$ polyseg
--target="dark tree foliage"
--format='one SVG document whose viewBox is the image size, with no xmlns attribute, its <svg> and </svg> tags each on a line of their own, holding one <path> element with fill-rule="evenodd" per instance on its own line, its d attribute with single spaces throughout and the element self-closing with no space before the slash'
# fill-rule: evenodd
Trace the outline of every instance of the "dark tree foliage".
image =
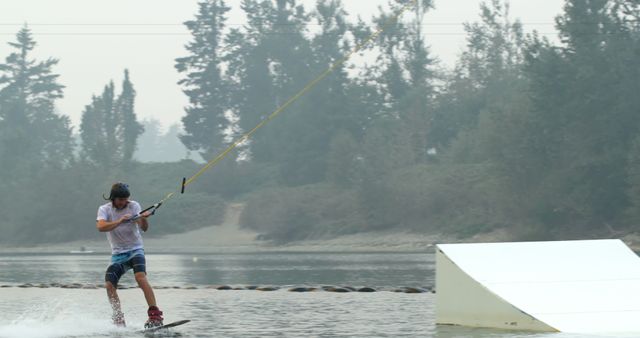
<svg viewBox="0 0 640 338">
<path fill-rule="evenodd" d="M 137 118 L 134 110 L 134 106 L 136 93 L 130 80 L 129 75 L 129 71 L 125 70 L 123 83 L 122 84 L 122 93 L 118 98 L 116 103 L 117 109 L 122 126 L 121 135 L 123 144 L 122 147 L 122 162 L 128 164 L 132 162 L 134 152 L 136 151 L 137 141 L 140 136 L 144 131 L 143 125 L 137 121 Z"/>
<path fill-rule="evenodd" d="M 182 141 L 189 150 L 200 151 L 204 158 L 208 159 L 222 150 L 225 145 L 225 130 L 229 127 L 229 122 L 225 114 L 230 110 L 229 87 L 221 69 L 223 32 L 225 28 L 226 14 L 230 9 L 223 0 L 212 0 L 199 3 L 199 10 L 194 20 L 184 22 L 192 36 L 192 40 L 185 46 L 190 55 L 176 59 L 176 68 L 183 76 L 179 83 L 189 99 L 189 104 L 185 109 L 186 114 L 182 121 L 185 129 L 185 134 L 181 136 Z"/>
<path fill-rule="evenodd" d="M 129 71 L 125 70 L 121 93 L 116 97 L 114 82 L 111 82 L 105 86 L 101 96 L 92 96 L 92 102 L 86 106 L 83 112 L 80 130 L 82 142 L 82 158 L 106 170 L 129 166 L 132 162 L 138 139 L 144 131 L 144 127 L 138 122 L 134 109 L 135 91 L 129 77 Z"/>
<path fill-rule="evenodd" d="M 59 188 L 63 180 L 51 181 L 50 175 L 68 169 L 73 163 L 73 141 L 68 117 L 58 114 L 55 109 L 55 101 L 62 97 L 64 86 L 58 83 L 58 75 L 52 71 L 58 60 L 51 58 L 41 62 L 32 58 L 32 53 L 36 45 L 28 28 L 24 26 L 16 36 L 16 41 L 8 44 L 14 49 L 0 66 L 0 191 L 4 192 L 0 198 L 0 206 L 4 216 L 0 222 L 0 227 L 7 238 L 19 242 L 27 239 L 37 223 L 33 222 L 39 214 L 39 210 L 52 211 L 51 206 L 46 204 L 54 197 L 39 199 L 44 202 L 33 204 L 30 202 L 47 193 L 46 187 L 53 185 Z"/>
<path fill-rule="evenodd" d="M 179 201 L 180 214 L 170 213 L 158 220 L 169 232 L 194 228 L 222 215 L 222 199 L 247 202 L 240 223 L 261 233 L 261 237 L 278 243 L 376 230 L 450 234 L 465 237 L 495 230 L 514 239 L 558 239 L 620 236 L 640 230 L 640 5 L 637 0 L 567 0 L 555 23 L 560 42 L 554 43 L 534 32 L 525 36 L 521 22 L 510 17 L 508 1 L 488 0 L 480 4 L 478 21 L 465 24 L 466 44 L 452 70 L 444 69 L 430 51 L 425 19 L 434 2 L 423 0 L 386 28 L 376 41 L 324 79 L 190 188 L 191 196 Z M 37 62 L 29 57 L 35 44 L 26 28 L 21 30 L 10 54 L 0 68 L 0 189 L 14 192 L 11 196 L 0 194 L 0 205 L 10 211 L 37 200 L 26 217 L 16 217 L 12 212 L 0 220 L 0 226 L 20 241 L 28 241 L 37 233 L 53 240 L 95 236 L 93 225 L 80 228 L 76 219 L 92 219 L 100 194 L 115 180 L 135 182 L 140 201 L 151 201 L 177 185 L 175 179 L 196 171 L 199 166 L 191 161 L 130 165 L 142 127 L 136 120 L 134 110 L 135 91 L 126 71 L 121 94 L 116 94 L 112 82 L 86 106 L 81 127 L 82 150 L 79 162 L 73 157 L 68 119 L 55 113 L 54 106 L 63 89 L 52 70 L 56 60 Z M 243 26 L 227 26 L 230 8 L 223 0 L 202 0 L 193 19 L 185 23 L 191 35 L 185 56 L 176 60 L 180 84 L 189 101 L 184 113 L 182 143 L 210 160 L 228 146 L 231 140 L 250 130 L 394 16 L 410 0 L 392 1 L 370 20 L 351 19 L 341 0 L 319 0 L 306 8 L 299 0 L 244 0 L 238 5 L 248 19 Z M 34 226 L 44 214 L 62 228 Z M 62 212 L 61 193 L 73 212 Z"/>
<path fill-rule="evenodd" d="M 8 43 L 14 50 L 0 66 L 0 153 L 2 173 L 6 175 L 23 176 L 36 175 L 45 166 L 62 168 L 69 164 L 73 145 L 70 125 L 68 117 L 58 114 L 55 110 L 55 100 L 61 98 L 64 86 L 58 83 L 58 74 L 53 73 L 53 68 L 59 60 L 51 58 L 44 61 L 38 61 L 32 58 L 32 52 L 36 45 L 28 28 L 24 27 L 17 33 L 16 42 Z"/>
</svg>

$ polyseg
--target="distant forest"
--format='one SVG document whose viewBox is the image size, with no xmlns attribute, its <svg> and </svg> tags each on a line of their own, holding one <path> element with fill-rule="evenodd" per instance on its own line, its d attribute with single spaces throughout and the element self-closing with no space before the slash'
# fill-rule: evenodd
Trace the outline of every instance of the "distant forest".
<svg viewBox="0 0 640 338">
<path fill-rule="evenodd" d="M 156 234 L 178 232 L 218 223 L 229 201 L 246 202 L 241 224 L 262 234 L 261 238 L 279 243 L 379 230 L 451 234 L 461 238 L 505 228 L 518 239 L 558 239 L 609 236 L 637 232 L 640 225 L 640 3 L 636 0 L 567 0 L 555 23 L 557 40 L 540 33 L 525 34 L 521 22 L 509 16 L 508 2 L 493 0 L 480 4 L 478 21 L 465 24 L 466 44 L 452 70 L 440 65 L 423 30 L 434 1 L 421 0 L 399 21 L 388 28 L 363 53 L 366 64 L 346 63 L 193 185 L 187 193 L 169 202 L 154 218 Z M 147 206 L 179 188 L 179 180 L 196 172 L 201 164 L 194 161 L 214 157 L 236 138 L 253 127 L 389 19 L 407 0 L 390 2 L 390 6 L 367 22 L 347 15 L 340 0 L 320 0 L 310 9 L 293 0 L 242 0 L 240 6 L 248 21 L 242 26 L 226 26 L 230 6 L 223 0 L 202 0 L 192 20 L 184 22 L 191 34 L 183 56 L 174 61 L 181 87 L 189 100 L 182 121 L 162 138 L 157 123 L 139 120 L 135 111 L 136 87 L 125 69 L 116 87 L 111 81 L 86 104 L 80 126 L 73 131 L 68 117 L 55 108 L 65 91 L 59 82 L 55 57 L 36 61 L 31 52 L 38 47 L 27 25 L 9 42 L 13 49 L 0 66 L 0 243 L 13 244 L 63 241 L 96 237 L 95 212 L 112 182 L 125 181 L 131 185 L 135 199 Z M 147 144 L 161 144 L 155 154 Z M 176 154 L 168 163 L 162 153 Z"/>
</svg>

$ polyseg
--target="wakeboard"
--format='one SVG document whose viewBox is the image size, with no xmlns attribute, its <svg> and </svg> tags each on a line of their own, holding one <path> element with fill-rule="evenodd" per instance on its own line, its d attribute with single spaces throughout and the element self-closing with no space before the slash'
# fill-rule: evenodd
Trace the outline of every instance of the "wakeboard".
<svg viewBox="0 0 640 338">
<path fill-rule="evenodd" d="M 181 321 L 171 322 L 173 323 L 163 324 L 165 325 L 150 328 L 146 328 L 142 330 L 138 331 L 141 333 L 150 333 L 159 331 L 178 326 L 185 324 L 191 321 L 192 320 L 179 320 Z"/>
</svg>

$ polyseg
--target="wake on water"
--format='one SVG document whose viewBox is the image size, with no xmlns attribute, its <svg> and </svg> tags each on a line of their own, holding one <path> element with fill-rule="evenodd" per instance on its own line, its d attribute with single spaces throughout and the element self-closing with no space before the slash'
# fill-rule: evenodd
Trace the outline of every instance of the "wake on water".
<svg viewBox="0 0 640 338">
<path fill-rule="evenodd" d="M 0 338 L 12 338 L 16 337 L 27 338 L 81 337 L 94 337 L 115 336 L 119 337 L 132 336 L 141 336 L 136 332 L 143 327 L 144 322 L 128 321 L 128 328 L 117 328 L 111 323 L 109 308 L 103 304 L 94 304 L 90 301 L 85 302 L 71 301 L 67 299 L 58 298 L 54 300 L 46 299 L 31 299 L 30 302 L 39 301 L 39 305 L 30 305 L 21 310 L 13 308 L 14 318 L 7 318 L 7 311 L 0 317 Z"/>
<path fill-rule="evenodd" d="M 37 338 L 68 337 L 79 337 L 96 336 L 108 334 L 115 332 L 114 326 L 102 319 L 87 319 L 86 317 L 82 319 L 76 318 L 58 318 L 47 320 L 28 318 L 16 320 L 9 324 L 0 326 L 0 337 L 14 337 Z"/>
</svg>

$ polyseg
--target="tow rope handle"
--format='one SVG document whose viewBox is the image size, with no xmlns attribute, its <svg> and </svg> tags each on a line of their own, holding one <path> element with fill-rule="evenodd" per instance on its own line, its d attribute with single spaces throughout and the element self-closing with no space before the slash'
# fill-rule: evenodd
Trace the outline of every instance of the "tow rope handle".
<svg viewBox="0 0 640 338">
<path fill-rule="evenodd" d="M 132 222 L 136 221 L 142 217 L 142 214 L 148 211 L 152 210 L 150 216 L 153 215 L 155 215 L 156 210 L 162 205 L 162 202 L 155 204 L 145 209 L 140 212 L 135 216 L 129 219 L 128 222 Z"/>
<path fill-rule="evenodd" d="M 138 215 L 140 215 L 150 210 L 152 210 L 151 215 L 154 215 L 156 211 L 162 204 L 162 202 L 155 204 L 141 211 Z"/>
<path fill-rule="evenodd" d="M 146 212 L 151 210 L 151 212 L 150 216 L 155 214 L 157 210 L 163 203 L 167 198 L 166 198 L 161 201 L 145 209 L 140 212 L 135 216 L 129 219 L 127 222 L 132 222 L 136 221 L 142 217 L 142 214 Z M 181 190 L 181 194 L 184 194 L 186 183 L 186 177 L 184 177 L 182 181 Z"/>
</svg>

